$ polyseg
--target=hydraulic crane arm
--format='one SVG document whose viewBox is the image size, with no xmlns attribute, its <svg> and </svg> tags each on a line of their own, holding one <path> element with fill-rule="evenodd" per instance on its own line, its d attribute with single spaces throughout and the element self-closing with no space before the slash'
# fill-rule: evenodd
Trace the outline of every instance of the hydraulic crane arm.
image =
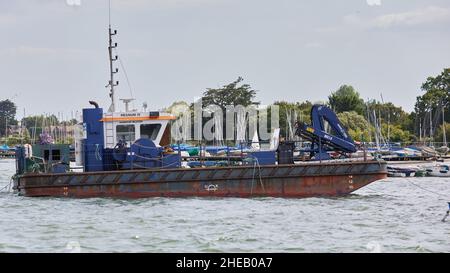
<svg viewBox="0 0 450 273">
<path fill-rule="evenodd" d="M 325 155 L 327 150 L 333 150 L 345 153 L 355 153 L 357 149 L 353 140 L 349 135 L 347 131 L 339 120 L 335 113 L 328 107 L 323 105 L 313 105 L 311 112 L 311 117 L 312 125 L 301 123 L 297 124 L 296 135 L 300 136 L 312 142 L 312 150 L 314 145 L 318 146 L 318 151 L 322 156 Z M 325 121 L 329 124 L 334 134 L 327 133 L 325 129 Z"/>
</svg>

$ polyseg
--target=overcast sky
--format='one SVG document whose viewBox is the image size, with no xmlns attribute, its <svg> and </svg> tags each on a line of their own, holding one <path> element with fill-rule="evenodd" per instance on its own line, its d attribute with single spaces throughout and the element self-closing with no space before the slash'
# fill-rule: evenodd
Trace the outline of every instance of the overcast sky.
<svg viewBox="0 0 450 273">
<path fill-rule="evenodd" d="M 265 104 L 278 100 L 295 102 L 309 100 L 314 102 L 327 99 L 329 94 L 343 84 L 353 85 L 364 99 L 370 98 L 379 99 L 382 92 L 385 101 L 391 101 L 409 111 L 413 110 L 416 96 L 421 94 L 420 85 L 428 76 L 437 75 L 450 64 L 450 1 L 446 0 L 314 0 L 112 0 L 112 24 L 118 31 L 118 51 L 127 72 L 136 101 L 135 106 L 140 107 L 145 100 L 152 109 L 163 108 L 180 99 L 191 102 L 207 88 L 219 87 L 241 76 L 258 91 L 258 100 Z M 22 117 L 24 107 L 27 114 L 63 112 L 67 115 L 86 106 L 89 100 L 96 100 L 106 110 L 110 104 L 106 86 L 108 79 L 107 42 L 108 0 L 0 0 L 0 99 L 13 98 L 18 105 L 18 117 Z M 131 97 L 122 68 L 119 74 L 120 85 L 118 91 L 118 98 Z"/>
</svg>

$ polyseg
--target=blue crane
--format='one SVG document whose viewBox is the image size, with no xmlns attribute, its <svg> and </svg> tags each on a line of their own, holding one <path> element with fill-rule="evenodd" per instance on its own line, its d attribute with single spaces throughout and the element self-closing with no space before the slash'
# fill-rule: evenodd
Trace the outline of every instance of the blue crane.
<svg viewBox="0 0 450 273">
<path fill-rule="evenodd" d="M 336 151 L 342 153 L 354 153 L 357 151 L 355 143 L 334 112 L 328 107 L 324 105 L 313 105 L 311 112 L 311 119 L 312 123 L 311 125 L 301 122 L 297 123 L 296 128 L 296 135 L 297 135 L 307 140 L 311 141 L 311 150 L 310 148 L 311 158 L 318 160 L 326 160 L 331 158 L 327 151 Z M 325 120 L 329 125 L 333 134 L 326 132 L 325 125 Z"/>
</svg>

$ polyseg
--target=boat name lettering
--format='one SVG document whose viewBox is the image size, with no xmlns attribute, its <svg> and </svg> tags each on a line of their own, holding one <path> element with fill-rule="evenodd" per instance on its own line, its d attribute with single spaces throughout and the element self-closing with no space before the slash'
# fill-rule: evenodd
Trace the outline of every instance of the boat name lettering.
<svg viewBox="0 0 450 273">
<path fill-rule="evenodd" d="M 137 117 L 141 115 L 138 113 L 124 113 L 119 115 L 122 117 Z"/>
</svg>

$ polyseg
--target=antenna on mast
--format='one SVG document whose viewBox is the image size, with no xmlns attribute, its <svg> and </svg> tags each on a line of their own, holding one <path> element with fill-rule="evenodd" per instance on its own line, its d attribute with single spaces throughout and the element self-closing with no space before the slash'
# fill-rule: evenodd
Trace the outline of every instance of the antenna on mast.
<svg viewBox="0 0 450 273">
<path fill-rule="evenodd" d="M 109 21 L 109 25 L 111 25 L 111 0 L 107 1 L 109 2 L 109 6 L 108 4 L 109 10 L 108 17 Z"/>
<path fill-rule="evenodd" d="M 116 54 L 113 58 L 113 49 L 117 48 L 117 43 L 113 42 L 113 36 L 117 35 L 117 30 L 112 31 L 111 24 L 111 0 L 109 0 L 109 29 L 108 27 L 109 33 L 109 45 L 108 49 L 109 57 L 110 75 L 110 79 L 108 85 L 105 87 L 109 87 L 110 89 L 111 106 L 109 107 L 108 112 L 115 112 L 116 110 L 115 87 L 119 85 L 119 81 L 114 81 L 114 74 L 118 73 L 118 68 L 113 69 L 115 68 L 114 67 L 113 63 L 118 60 L 118 56 Z"/>
</svg>

